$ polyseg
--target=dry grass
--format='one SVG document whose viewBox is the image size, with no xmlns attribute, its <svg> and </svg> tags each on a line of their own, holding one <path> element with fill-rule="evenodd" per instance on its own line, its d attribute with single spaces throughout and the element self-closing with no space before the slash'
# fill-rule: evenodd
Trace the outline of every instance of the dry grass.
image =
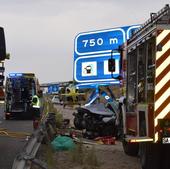
<svg viewBox="0 0 170 169">
<path fill-rule="evenodd" d="M 48 144 L 41 146 L 43 147 L 40 153 L 41 153 L 41 160 L 47 163 L 48 169 L 66 169 L 70 168 L 75 169 L 99 169 L 99 163 L 97 159 L 95 151 L 95 147 L 88 148 L 84 146 L 82 142 L 78 143 L 74 149 L 69 151 L 55 152 L 51 146 L 49 142 L 48 143 Z M 52 112 L 56 114 L 57 128 L 60 128 L 62 124 L 63 120 L 63 116 L 62 115 L 55 107 L 50 101 L 47 97 L 44 106 L 44 115 L 46 115 L 50 112 Z M 36 169 L 35 166 L 31 169 Z"/>
<path fill-rule="evenodd" d="M 55 113 L 56 117 L 56 122 L 57 126 L 55 127 L 60 128 L 61 127 L 63 119 L 63 117 L 61 113 L 61 112 L 58 111 L 54 106 L 50 99 L 48 97 L 46 98 L 45 99 L 44 107 L 43 116 L 45 116 L 50 112 Z"/>
<path fill-rule="evenodd" d="M 56 161 L 54 157 L 55 157 L 54 155 L 55 153 L 52 148 L 50 144 L 43 144 L 38 152 L 37 157 L 35 158 L 37 158 L 46 164 L 48 169 L 56 169 Z M 39 169 L 42 168 L 36 165 L 37 164 L 32 163 L 31 169 Z"/>
<path fill-rule="evenodd" d="M 85 152 L 85 148 L 84 150 L 83 145 L 80 141 L 80 143 L 76 145 L 75 150 L 74 148 L 71 152 L 70 150 L 70 158 L 73 163 L 76 163 L 82 165 L 83 164 L 85 159 L 84 160 Z"/>
<path fill-rule="evenodd" d="M 83 168 L 81 169 L 99 169 L 99 163 L 96 155 L 96 151 L 95 146 L 90 147 L 92 148 L 86 147 L 84 146 L 82 142 L 78 143 L 80 144 L 77 144 L 75 149 L 70 152 L 70 156 L 71 162 L 79 165 Z"/>
<path fill-rule="evenodd" d="M 86 158 L 86 163 L 90 166 L 94 168 L 98 168 L 99 167 L 99 163 L 96 155 L 96 150 L 94 145 L 87 153 Z"/>
<path fill-rule="evenodd" d="M 47 163 L 48 169 L 55 169 L 56 165 L 56 160 L 54 158 L 54 151 L 50 145 L 48 145 L 50 144 L 46 145 L 45 152 L 45 158 Z"/>
</svg>

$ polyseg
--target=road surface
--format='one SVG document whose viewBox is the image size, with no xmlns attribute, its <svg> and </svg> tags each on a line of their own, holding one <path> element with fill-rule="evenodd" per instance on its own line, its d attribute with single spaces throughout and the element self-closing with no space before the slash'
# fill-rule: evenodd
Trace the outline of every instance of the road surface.
<svg viewBox="0 0 170 169">
<path fill-rule="evenodd" d="M 0 169 L 11 169 L 12 167 L 13 161 L 16 156 L 23 148 L 26 142 L 26 139 L 19 139 L 15 138 L 7 137 L 0 136 L 0 153 L 1 151 L 0 158 Z M 3 107 L 1 104 L 0 109 L 0 128 L 4 128 L 8 130 L 13 131 L 27 132 L 32 133 L 33 129 L 32 128 L 32 121 L 30 120 L 19 120 L 15 119 L 6 121 L 4 118 L 4 114 Z"/>
</svg>

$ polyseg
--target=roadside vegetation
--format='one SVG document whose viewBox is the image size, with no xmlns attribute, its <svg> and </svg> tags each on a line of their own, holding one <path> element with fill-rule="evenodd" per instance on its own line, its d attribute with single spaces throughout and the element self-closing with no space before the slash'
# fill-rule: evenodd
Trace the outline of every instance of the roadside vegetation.
<svg viewBox="0 0 170 169">
<path fill-rule="evenodd" d="M 100 169 L 100 165 L 96 155 L 96 148 L 93 146 L 86 146 L 82 143 L 77 143 L 75 149 L 74 149 L 70 151 L 55 152 L 54 157 L 55 155 L 56 163 L 56 168 L 54 169 L 66 169 L 70 168 L 75 169 Z"/>
<path fill-rule="evenodd" d="M 46 96 L 45 99 L 44 105 L 43 116 L 46 116 L 47 114 L 53 112 L 51 113 L 55 113 L 56 117 L 56 120 L 57 126 L 55 127 L 60 128 L 61 127 L 63 119 L 63 117 L 61 113 L 61 111 L 60 113 L 51 101 L 50 97 L 48 96 Z"/>
<path fill-rule="evenodd" d="M 77 144 L 75 149 L 70 152 L 70 161 L 74 164 L 80 165 L 82 168 L 83 169 L 98 169 L 99 167 L 99 162 L 96 155 L 96 151 L 95 146 L 89 147 L 85 147 L 82 142 L 81 142 Z"/>
<path fill-rule="evenodd" d="M 84 146 L 83 142 L 77 143 L 74 149 L 67 151 L 54 151 L 50 143 L 50 141 L 48 141 L 48 143 L 42 145 L 40 151 L 38 155 L 40 159 L 46 163 L 48 167 L 48 169 L 67 169 L 69 168 L 76 169 L 76 167 L 80 169 L 99 169 L 99 164 L 95 151 L 96 151 L 94 146 Z M 56 113 L 57 129 L 60 129 L 62 125 L 63 119 L 61 112 L 58 111 L 56 107 L 52 104 L 49 98 L 47 97 L 46 99 L 45 97 L 44 112 L 43 114 L 46 115 L 50 112 Z M 36 166 L 33 166 L 32 169 L 37 169 Z"/>
</svg>

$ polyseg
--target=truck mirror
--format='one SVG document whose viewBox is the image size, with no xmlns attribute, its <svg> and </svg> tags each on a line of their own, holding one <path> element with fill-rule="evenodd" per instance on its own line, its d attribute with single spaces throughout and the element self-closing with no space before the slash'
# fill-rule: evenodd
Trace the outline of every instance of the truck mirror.
<svg viewBox="0 0 170 169">
<path fill-rule="evenodd" d="M 1 26 L 0 28 L 0 60 L 4 60 L 6 57 L 6 52 L 5 39 L 4 30 Z"/>
<path fill-rule="evenodd" d="M 114 72 L 115 70 L 115 59 L 111 58 L 113 59 L 109 59 L 108 62 L 108 68 L 109 72 Z"/>
</svg>

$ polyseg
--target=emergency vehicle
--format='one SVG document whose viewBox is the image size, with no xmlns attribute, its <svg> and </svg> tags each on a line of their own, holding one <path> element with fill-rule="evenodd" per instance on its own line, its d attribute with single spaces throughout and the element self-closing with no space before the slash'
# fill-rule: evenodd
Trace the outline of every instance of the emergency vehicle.
<svg viewBox="0 0 170 169">
<path fill-rule="evenodd" d="M 85 101 L 85 93 L 80 93 L 76 87 L 75 85 L 71 84 L 70 84 L 63 90 L 65 90 L 64 93 L 59 94 L 59 97 L 61 94 L 61 99 L 63 102 L 63 107 L 65 107 L 67 105 L 81 105 L 82 102 Z"/>
<path fill-rule="evenodd" d="M 38 79 L 36 78 L 34 73 L 10 73 L 6 80 L 5 91 L 5 116 L 7 120 L 10 119 L 11 116 L 20 115 L 18 116 L 23 115 L 27 117 L 31 117 L 32 116 L 31 105 L 31 101 L 33 96 L 37 94 L 37 93 L 40 89 L 39 86 Z"/>
<path fill-rule="evenodd" d="M 125 99 L 121 99 L 121 111 L 120 118 L 123 134 L 123 147 L 126 154 L 131 155 L 139 155 L 142 167 L 142 169 L 164 169 L 170 166 L 168 163 L 169 159 L 164 158 L 164 155 L 170 153 L 170 9 L 169 5 L 167 5 L 157 13 L 151 13 L 150 19 L 143 24 L 121 48 L 122 67 L 125 69 L 123 80 L 126 90 Z M 109 68 L 113 70 L 113 67 Z"/>
</svg>

